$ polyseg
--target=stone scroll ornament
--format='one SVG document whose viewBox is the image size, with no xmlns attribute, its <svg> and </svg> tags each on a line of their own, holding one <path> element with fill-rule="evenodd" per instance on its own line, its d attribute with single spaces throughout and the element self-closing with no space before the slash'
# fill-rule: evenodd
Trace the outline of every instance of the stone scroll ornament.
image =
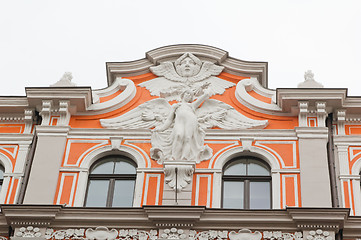
<svg viewBox="0 0 361 240">
<path fill-rule="evenodd" d="M 166 85 L 166 77 L 159 79 L 159 83 L 153 85 L 150 83 L 145 84 L 152 94 L 162 96 L 166 86 L 170 88 L 169 94 L 157 99 L 150 100 L 121 116 L 111 119 L 104 119 L 100 120 L 101 125 L 106 128 L 131 129 L 153 129 L 151 139 L 152 147 L 150 153 L 152 159 L 157 160 L 160 165 L 166 161 L 187 161 L 199 163 L 212 157 L 212 149 L 204 144 L 205 133 L 204 129 L 216 127 L 223 129 L 233 130 L 255 128 L 263 128 L 267 126 L 268 121 L 254 120 L 246 117 L 237 111 L 232 106 L 217 100 L 208 98 L 215 94 L 222 94 L 227 86 L 233 86 L 233 83 L 217 78 L 209 77 L 222 71 L 218 66 L 207 62 L 208 67 L 205 67 L 206 61 L 202 64 L 191 54 L 187 53 L 177 60 L 175 64 L 180 69 L 173 72 L 170 78 L 174 78 L 177 72 L 181 73 L 182 78 L 178 75 L 178 80 Z M 167 101 L 177 99 L 180 91 L 178 102 L 171 105 Z M 198 65 L 199 70 L 199 74 L 194 68 Z M 207 77 L 196 77 L 200 74 Z M 162 64 L 158 67 L 166 69 Z M 167 69 L 172 67 L 169 62 Z M 169 74 L 164 70 L 165 76 Z M 187 63 L 192 61 L 196 63 Z M 219 69 L 218 72 L 213 69 Z"/>
</svg>

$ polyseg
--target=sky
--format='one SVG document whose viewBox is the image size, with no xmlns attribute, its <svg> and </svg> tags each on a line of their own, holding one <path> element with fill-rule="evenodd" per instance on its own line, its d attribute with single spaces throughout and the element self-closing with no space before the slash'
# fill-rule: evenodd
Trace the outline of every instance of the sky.
<svg viewBox="0 0 361 240">
<path fill-rule="evenodd" d="M 130 1 L 114 0 L 52 0 L 0 0 L 0 79 L 1 85 L 0 96 L 25 96 L 25 87 L 46 87 L 58 81 L 65 72 L 73 72 L 73 82 L 80 86 L 91 86 L 93 90 L 107 87 L 105 63 L 137 60 L 145 57 L 147 51 L 167 45 L 180 44 L 201 44 L 213 46 L 227 51 L 231 57 L 248 61 L 268 61 L 268 85 L 270 89 L 283 88 L 293 88 L 304 79 L 304 71 L 313 70 L 316 80 L 328 88 L 348 88 L 348 95 L 361 96 L 361 0 L 355 0 L 271 0 L 218 0 L 177 0 L 134 0 Z"/>
</svg>

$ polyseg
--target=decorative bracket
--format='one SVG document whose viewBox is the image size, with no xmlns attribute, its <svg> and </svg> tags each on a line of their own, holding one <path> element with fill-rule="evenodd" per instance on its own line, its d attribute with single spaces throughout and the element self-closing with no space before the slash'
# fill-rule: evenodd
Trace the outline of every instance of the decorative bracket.
<svg viewBox="0 0 361 240">
<path fill-rule="evenodd" d="M 299 103 L 298 101 L 299 109 L 299 127 L 306 127 L 308 126 L 307 122 L 308 110 L 308 102 L 306 101 L 300 101 Z"/>
<path fill-rule="evenodd" d="M 327 114 L 326 109 L 326 102 L 316 102 L 316 106 L 317 112 L 316 111 L 317 117 L 318 127 L 323 127 L 327 126 L 325 124 Z"/>
<path fill-rule="evenodd" d="M 345 135 L 345 127 L 346 115 L 346 111 L 345 109 L 341 109 L 337 111 L 337 115 L 338 131 L 338 135 Z"/>
<path fill-rule="evenodd" d="M 173 189 L 178 192 L 181 192 L 187 185 L 191 183 L 193 174 L 195 167 L 195 162 L 164 162 L 164 166 L 165 182 L 167 184 Z"/>
</svg>

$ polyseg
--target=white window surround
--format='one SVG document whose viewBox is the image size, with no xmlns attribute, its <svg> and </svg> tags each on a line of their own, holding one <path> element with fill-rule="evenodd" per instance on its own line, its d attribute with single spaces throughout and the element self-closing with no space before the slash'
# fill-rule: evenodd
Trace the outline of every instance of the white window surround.
<svg viewBox="0 0 361 240">
<path fill-rule="evenodd" d="M 93 163 L 99 159 L 108 155 L 122 155 L 128 157 L 135 162 L 138 168 L 145 168 L 146 159 L 136 150 L 132 148 L 125 146 L 120 146 L 116 149 L 109 145 L 94 150 L 85 156 L 85 157 L 79 168 L 79 177 L 74 203 L 74 207 L 82 207 L 84 203 L 88 180 L 89 170 Z M 137 171 L 133 203 L 133 207 L 140 207 L 141 202 L 142 190 L 142 185 L 144 177 L 144 173 Z"/>
<path fill-rule="evenodd" d="M 352 183 L 353 195 L 355 206 L 355 215 L 361 216 L 361 192 L 360 181 L 361 163 L 361 158 L 359 158 L 355 163 L 352 168 L 351 171 L 352 175 L 349 177 L 352 179 Z"/>
<path fill-rule="evenodd" d="M 259 158 L 263 160 L 271 167 L 272 187 L 272 209 L 280 209 L 280 197 L 281 193 L 280 189 L 280 167 L 278 162 L 276 158 L 270 153 L 263 149 L 257 147 L 251 146 L 243 147 L 239 146 L 228 150 L 221 154 L 217 159 L 214 166 L 215 173 L 213 183 L 213 202 L 212 206 L 215 208 L 221 208 L 222 184 L 222 171 L 225 164 L 229 161 L 237 157 L 242 156 L 251 156 Z"/>
<path fill-rule="evenodd" d="M 0 194 L 0 204 L 6 203 L 5 202 L 6 194 L 8 190 L 9 184 L 11 178 L 13 167 L 11 160 L 5 155 L 1 153 L 0 154 L 0 163 L 4 168 L 5 169 L 3 182 Z"/>
</svg>

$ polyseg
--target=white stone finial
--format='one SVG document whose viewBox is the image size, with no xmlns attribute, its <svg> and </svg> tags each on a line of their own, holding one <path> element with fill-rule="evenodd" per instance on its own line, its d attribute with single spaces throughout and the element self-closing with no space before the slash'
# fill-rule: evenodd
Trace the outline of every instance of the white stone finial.
<svg viewBox="0 0 361 240">
<path fill-rule="evenodd" d="M 299 84 L 298 83 L 298 88 L 323 88 L 323 85 L 320 83 L 314 80 L 314 73 L 310 70 L 309 70 L 304 73 L 304 78 L 305 80 Z"/>
<path fill-rule="evenodd" d="M 58 81 L 54 84 L 50 85 L 50 87 L 71 87 L 76 86 L 76 84 L 71 82 L 71 81 L 73 78 L 73 77 L 71 72 L 65 72 L 60 80 Z"/>
</svg>

